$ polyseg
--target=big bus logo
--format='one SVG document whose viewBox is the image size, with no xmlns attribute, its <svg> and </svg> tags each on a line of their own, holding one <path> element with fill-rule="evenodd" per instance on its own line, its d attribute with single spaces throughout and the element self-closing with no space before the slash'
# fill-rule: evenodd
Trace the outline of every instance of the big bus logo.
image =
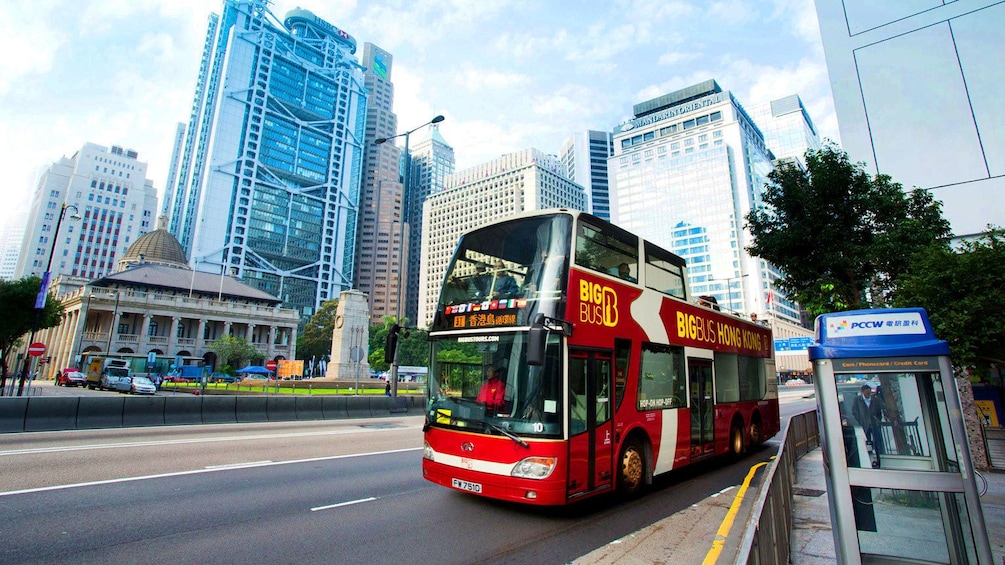
<svg viewBox="0 0 1005 565">
<path fill-rule="evenodd" d="M 613 327 L 617 325 L 618 321 L 617 295 L 613 288 L 584 280 L 580 280 L 580 322 Z"/>
</svg>

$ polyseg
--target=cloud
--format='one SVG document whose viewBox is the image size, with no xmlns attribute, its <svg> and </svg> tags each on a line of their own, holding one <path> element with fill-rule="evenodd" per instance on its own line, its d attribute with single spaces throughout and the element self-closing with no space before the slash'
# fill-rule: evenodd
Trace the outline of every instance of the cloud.
<svg viewBox="0 0 1005 565">
<path fill-rule="evenodd" d="M 5 54 L 0 60 L 0 96 L 7 94 L 27 75 L 43 75 L 52 69 L 57 53 L 65 46 L 70 38 L 49 21 L 54 17 L 50 4 L 28 1 L 0 2 L 0 52 Z M 44 41 L 38 40 L 44 37 Z"/>
<path fill-rule="evenodd" d="M 466 87 L 471 91 L 478 91 L 488 89 L 509 89 L 522 87 L 528 84 L 531 79 L 528 75 L 514 72 L 503 72 L 490 70 L 469 68 L 459 73 L 456 79 L 460 84 Z"/>
<path fill-rule="evenodd" d="M 821 49 L 819 23 L 813 3 L 802 0 L 772 0 L 775 6 L 771 18 L 788 22 L 785 28 L 791 30 L 795 36 L 803 40 L 816 49 Z"/>
<path fill-rule="evenodd" d="M 709 20 L 726 26 L 735 27 L 750 23 L 757 18 L 751 7 L 751 3 L 740 0 L 721 0 L 712 3 L 708 8 L 706 16 Z"/>
<path fill-rule="evenodd" d="M 692 61 L 700 58 L 700 54 L 694 53 L 671 52 L 660 55 L 657 60 L 657 64 L 663 66 L 667 66 Z"/>
</svg>

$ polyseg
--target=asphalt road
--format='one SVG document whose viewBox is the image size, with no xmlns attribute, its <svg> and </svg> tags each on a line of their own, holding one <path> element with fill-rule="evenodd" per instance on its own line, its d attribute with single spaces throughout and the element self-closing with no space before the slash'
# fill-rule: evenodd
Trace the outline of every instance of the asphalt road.
<svg viewBox="0 0 1005 565">
<path fill-rule="evenodd" d="M 627 503 L 607 498 L 561 509 L 545 509 L 500 503 L 446 490 L 423 480 L 420 473 L 421 417 L 364 420 L 279 423 L 12 434 L 0 436 L 0 521 L 3 525 L 0 558 L 2 563 L 415 563 L 565 563 L 687 507 L 731 485 L 739 485 L 751 464 L 769 457 L 775 450 L 771 445 L 730 466 L 721 462 L 677 471 L 661 479 L 652 493 Z M 799 401 L 799 391 L 781 391 Z M 791 406 L 783 395 L 783 413 Z"/>
</svg>

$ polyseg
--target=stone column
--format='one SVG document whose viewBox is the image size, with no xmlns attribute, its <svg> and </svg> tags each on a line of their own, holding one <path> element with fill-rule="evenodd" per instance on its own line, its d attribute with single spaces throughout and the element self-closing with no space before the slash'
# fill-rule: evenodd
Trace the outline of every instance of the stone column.
<svg viewBox="0 0 1005 565">
<path fill-rule="evenodd" d="M 169 332 L 167 343 L 167 348 L 166 355 L 173 356 L 177 348 L 177 337 L 179 325 L 181 318 L 176 316 L 171 318 L 172 322 Z"/>
<path fill-rule="evenodd" d="M 142 319 L 138 337 L 137 352 L 141 354 L 146 354 L 147 345 L 149 341 L 149 327 L 152 314 L 144 312 L 142 315 Z"/>
</svg>

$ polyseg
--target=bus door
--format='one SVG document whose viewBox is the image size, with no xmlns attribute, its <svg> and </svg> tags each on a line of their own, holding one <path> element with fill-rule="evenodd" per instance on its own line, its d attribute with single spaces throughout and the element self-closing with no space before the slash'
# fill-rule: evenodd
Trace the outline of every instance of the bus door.
<svg viewBox="0 0 1005 565">
<path fill-rule="evenodd" d="M 571 497 L 611 486 L 613 471 L 613 426 L 612 421 L 613 359 L 611 351 L 573 350 L 570 355 L 569 366 L 569 423 L 570 427 L 568 488 L 567 495 Z"/>
<path fill-rule="evenodd" d="M 688 358 L 688 366 L 690 397 L 691 449 L 690 453 L 692 459 L 714 454 L 713 384 L 712 379 L 712 364 L 710 360 Z"/>
</svg>

